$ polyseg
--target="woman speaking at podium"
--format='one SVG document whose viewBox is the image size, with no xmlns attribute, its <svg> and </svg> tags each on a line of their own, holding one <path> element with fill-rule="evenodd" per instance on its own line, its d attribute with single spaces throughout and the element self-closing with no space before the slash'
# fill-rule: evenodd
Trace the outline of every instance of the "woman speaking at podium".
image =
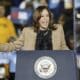
<svg viewBox="0 0 80 80">
<path fill-rule="evenodd" d="M 54 24 L 53 21 L 53 17 L 49 9 L 45 6 L 40 6 L 34 11 L 33 18 L 33 27 L 30 27 L 24 28 L 20 36 L 16 41 L 4 44 L 0 44 L 0 51 L 6 51 L 21 50 L 68 50 L 68 47 L 66 45 L 64 34 L 62 26 L 59 24 Z"/>
</svg>

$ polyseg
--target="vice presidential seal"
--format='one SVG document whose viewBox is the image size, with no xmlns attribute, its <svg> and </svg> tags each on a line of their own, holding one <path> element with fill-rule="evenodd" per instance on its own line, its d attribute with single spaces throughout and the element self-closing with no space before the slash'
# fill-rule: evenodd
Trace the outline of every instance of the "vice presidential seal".
<svg viewBox="0 0 80 80">
<path fill-rule="evenodd" d="M 54 59 L 50 57 L 46 56 L 44 56 L 39 58 L 38 58 L 35 63 L 34 66 L 34 71 L 38 77 L 45 79 L 48 79 L 52 77 L 56 74 L 57 70 L 57 65 Z"/>
</svg>

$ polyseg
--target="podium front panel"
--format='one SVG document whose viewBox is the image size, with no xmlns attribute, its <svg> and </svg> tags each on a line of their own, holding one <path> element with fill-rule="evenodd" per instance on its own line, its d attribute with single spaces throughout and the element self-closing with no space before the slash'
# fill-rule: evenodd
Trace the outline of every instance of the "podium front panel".
<svg viewBox="0 0 80 80">
<path fill-rule="evenodd" d="M 19 51 L 21 52 L 17 52 L 17 60 L 16 71 L 15 80 L 77 80 L 77 73 L 76 62 L 75 55 L 73 51 Z"/>
</svg>

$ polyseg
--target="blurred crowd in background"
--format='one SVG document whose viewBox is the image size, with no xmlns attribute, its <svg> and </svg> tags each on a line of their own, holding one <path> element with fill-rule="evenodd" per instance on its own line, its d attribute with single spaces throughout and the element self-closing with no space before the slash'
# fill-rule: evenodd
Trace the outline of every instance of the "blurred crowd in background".
<svg viewBox="0 0 80 80">
<path fill-rule="evenodd" d="M 12 42 L 13 41 L 20 35 L 23 28 L 29 26 L 33 26 L 33 16 L 32 18 L 34 10 L 39 6 L 43 5 L 48 6 L 48 7 L 51 11 L 52 12 L 55 24 L 61 24 L 63 26 L 66 42 L 70 50 L 73 50 L 74 48 L 74 38 L 73 34 L 74 36 L 73 23 L 73 17 L 74 19 L 73 14 L 74 16 L 73 8 L 74 8 L 73 4 L 74 4 L 73 0 L 0 0 L 0 43 Z M 2 73 L 0 71 L 0 75 L 1 74 L 4 74 L 5 72 L 3 68 L 4 67 L 6 67 L 6 74 L 6 78 L 8 78 L 10 80 L 14 80 L 15 76 L 16 66 L 16 51 L 12 51 L 14 52 L 9 52 L 10 53 L 6 54 L 7 52 L 1 52 L 0 55 L 0 64 L 1 64 L 0 66 L 2 70 Z M 76 15 L 75 13 L 76 19 L 76 25 L 80 25 L 77 23 L 80 23 L 78 17 L 80 17 L 80 14 L 77 13 L 80 13 L 80 2 L 79 0 L 75 0 L 75 4 L 76 10 L 75 8 Z M 79 40 L 80 38 L 79 38 L 80 36 L 76 36 L 78 37 L 77 47 L 79 48 L 80 44 Z M 76 31 L 78 34 L 78 35 L 80 34 L 79 27 L 77 27 Z M 1 77 L 5 76 L 5 75 L 1 76 L 0 77 Z M 4 65 L 5 63 L 6 65 Z M 7 65 L 7 67 L 5 66 Z"/>
</svg>

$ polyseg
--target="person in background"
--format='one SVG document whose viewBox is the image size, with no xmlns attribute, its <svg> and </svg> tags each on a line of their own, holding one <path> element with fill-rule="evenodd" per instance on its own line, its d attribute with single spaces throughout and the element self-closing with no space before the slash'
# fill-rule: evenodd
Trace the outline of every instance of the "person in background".
<svg viewBox="0 0 80 80">
<path fill-rule="evenodd" d="M 74 50 L 74 37 L 72 32 L 69 32 L 67 33 L 65 39 L 66 37 L 66 43 L 69 48 L 69 49 Z"/>
<path fill-rule="evenodd" d="M 9 80 L 15 80 L 16 67 L 16 62 L 17 56 L 16 51 L 12 51 L 14 52 L 8 52 L 7 56 L 8 55 L 9 62 L 10 72 L 10 76 Z M 6 54 L 6 53 L 5 52 L 5 54 Z"/>
<path fill-rule="evenodd" d="M 65 23 L 65 15 L 63 14 L 61 14 L 58 20 L 58 23 L 62 25 L 63 27 Z"/>
<path fill-rule="evenodd" d="M 4 44 L 0 44 L 0 51 L 6 51 L 21 50 L 69 50 L 67 46 L 66 45 L 65 39 L 64 36 L 63 27 L 59 24 L 54 24 L 53 19 L 52 13 L 50 11 L 47 7 L 48 6 L 39 6 L 35 11 L 33 15 L 33 27 L 25 27 L 22 32 L 22 33 L 18 39 L 16 41 Z"/>
<path fill-rule="evenodd" d="M 0 4 L 0 43 L 5 44 L 5 43 L 12 42 L 17 38 L 16 31 L 15 31 L 15 28 L 11 20 L 7 19 L 7 17 L 5 16 L 5 13 L 6 13 L 6 9 L 5 9 L 5 6 L 3 4 Z M 6 63 L 3 64 L 5 65 L 6 71 L 7 72 L 6 75 L 8 76 L 6 78 L 8 78 L 9 80 L 10 76 L 12 75 L 10 74 L 10 67 L 9 67 L 9 63 L 7 63 L 7 66 Z M 4 61 L 5 59 L 6 58 L 6 62 L 8 59 L 7 59 L 7 55 L 6 54 L 7 52 L 0 52 L 0 54 L 1 56 L 0 56 L 0 60 L 3 60 Z M 0 65 L 2 65 L 3 63 L 1 64 Z M 6 57 L 5 56 L 6 56 Z"/>
<path fill-rule="evenodd" d="M 26 8 L 26 4 L 31 3 L 31 0 L 22 0 L 19 6 L 20 9 L 25 9 Z"/>
<path fill-rule="evenodd" d="M 0 4 L 0 43 L 6 43 L 12 41 L 16 38 L 16 33 L 15 28 L 12 22 L 13 21 L 11 21 L 5 17 L 5 9 L 4 5 Z"/>
<path fill-rule="evenodd" d="M 9 80 L 10 75 L 9 68 L 9 61 L 7 53 L 6 55 L 7 52 L 2 53 L 4 52 L 0 52 L 0 80 Z"/>
<path fill-rule="evenodd" d="M 41 5 L 48 6 L 48 0 L 39 0 L 40 4 Z"/>
<path fill-rule="evenodd" d="M 69 48 L 72 50 L 74 49 L 74 42 L 73 29 L 73 16 L 72 12 L 73 14 L 72 10 L 65 10 L 60 16 L 58 22 L 60 24 L 64 27 L 63 28 L 65 36 L 66 42 Z"/>
</svg>

